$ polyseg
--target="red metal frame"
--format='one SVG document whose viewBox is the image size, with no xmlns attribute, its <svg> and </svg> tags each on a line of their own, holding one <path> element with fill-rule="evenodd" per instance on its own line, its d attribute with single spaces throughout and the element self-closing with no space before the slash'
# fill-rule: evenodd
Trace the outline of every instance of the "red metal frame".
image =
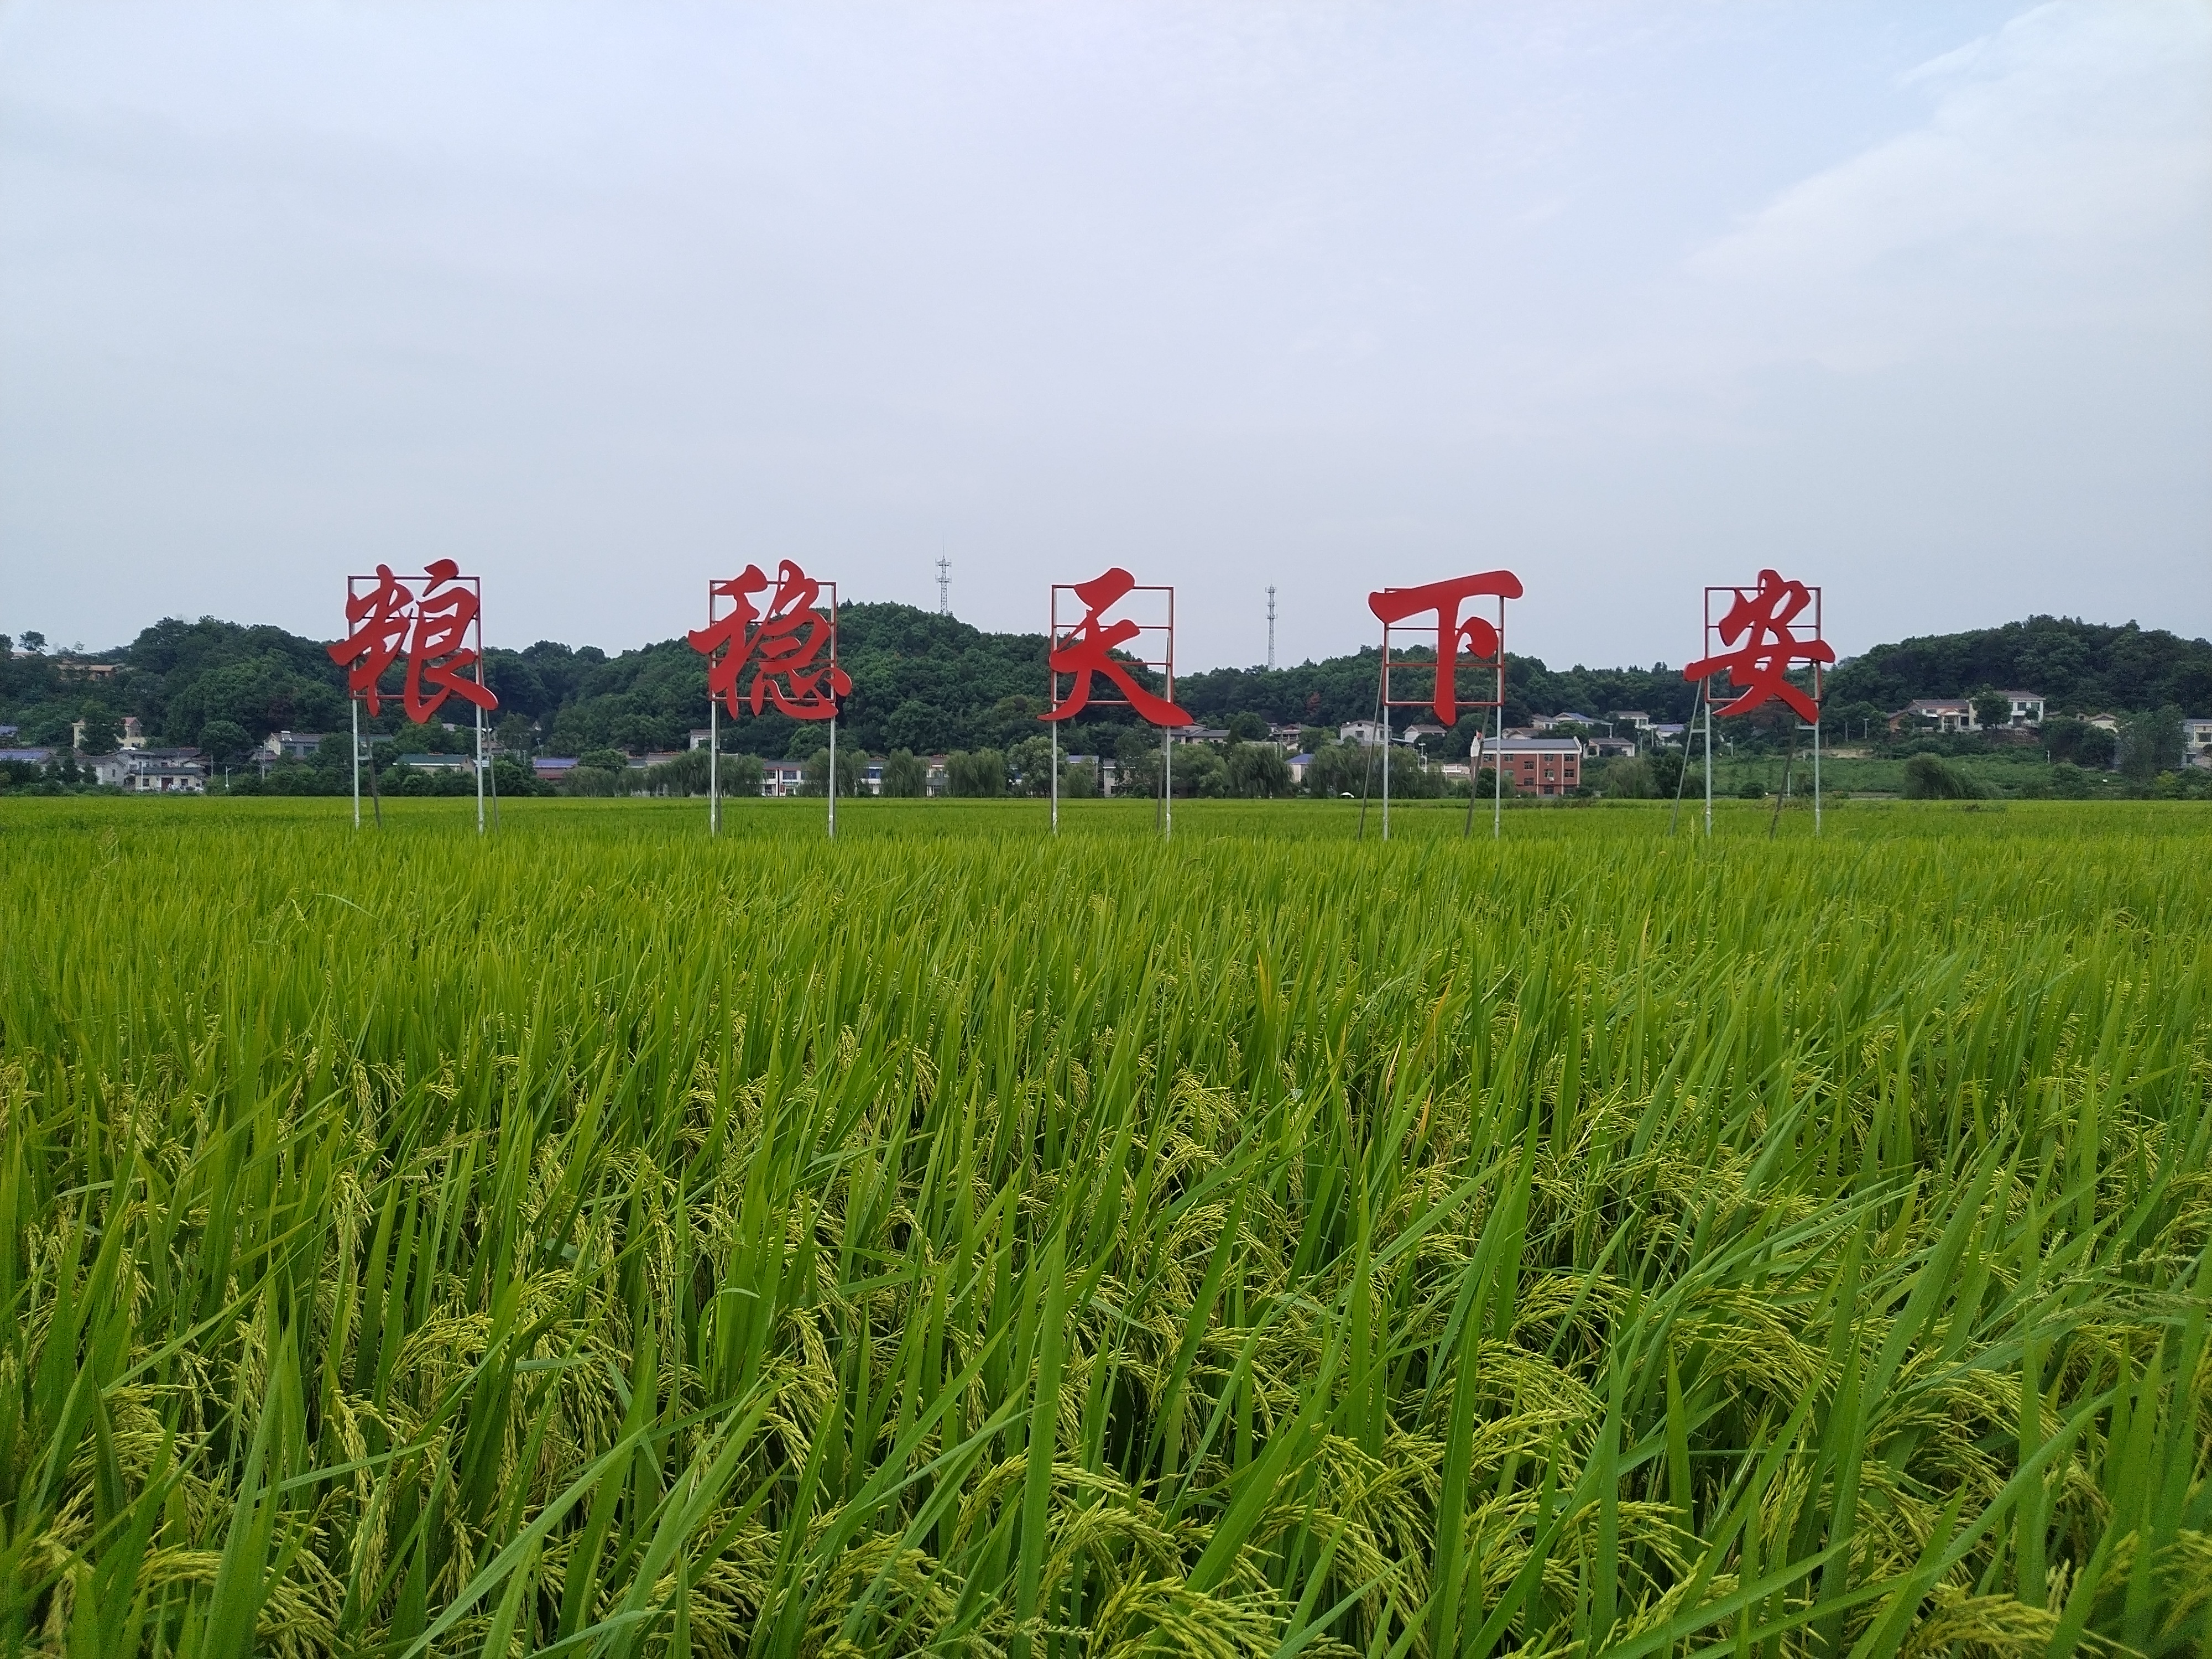
<svg viewBox="0 0 2212 1659">
<path fill-rule="evenodd" d="M 822 611 L 817 595 L 827 593 L 828 658 L 825 668 L 829 684 L 828 707 L 802 711 L 791 708 L 770 684 L 767 695 L 779 712 L 799 720 L 835 719 L 839 701 L 850 691 L 838 661 L 838 585 L 836 580 L 811 578 L 793 562 L 785 560 L 769 591 L 780 590 L 785 568 L 796 573 L 801 580 L 814 582 L 818 600 L 807 609 Z M 727 639 L 718 645 L 702 647 L 696 634 L 689 641 L 708 659 L 710 705 L 720 702 L 737 719 L 738 678 L 734 677 L 726 693 L 718 697 L 710 686 L 714 667 L 739 641 Z M 730 598 L 733 612 L 742 602 L 726 590 L 744 580 L 741 576 L 708 581 L 708 629 L 701 631 L 710 635 L 726 617 L 717 613 L 717 600 Z M 764 675 L 772 682 L 775 677 L 771 665 L 764 660 L 756 669 L 756 683 Z M 753 653 L 750 639 L 743 642 L 748 656 Z"/>
<path fill-rule="evenodd" d="M 1064 649 L 1087 623 L 1103 617 L 1103 611 L 1135 594 L 1164 594 L 1166 621 L 1135 623 L 1134 643 L 1143 646 L 1152 635 L 1164 635 L 1164 657 L 1133 656 L 1116 647 L 1120 665 L 1159 672 L 1164 689 L 1158 695 L 1165 704 L 1174 705 L 1175 587 L 1171 585 L 1132 584 L 1095 615 L 1079 591 L 1092 585 L 1054 583 L 1050 586 L 1048 643 L 1048 712 L 1042 719 L 1057 720 L 1062 703 L 1060 682 L 1063 678 L 1077 681 L 1087 671 L 1052 668 L 1049 659 Z M 1134 708 L 1138 707 L 1127 695 L 1103 695 L 1092 686 L 1069 715 L 1091 706 Z M 1063 623 L 1061 595 L 1074 595 L 1079 614 L 1074 619 Z"/>
<path fill-rule="evenodd" d="M 1439 618 L 1433 624 L 1421 625 L 1384 620 L 1382 649 L 1380 701 L 1385 708 L 1427 707 L 1447 726 L 1456 724 L 1457 708 L 1495 709 L 1505 701 L 1506 651 L 1506 605 L 1510 597 L 1518 597 L 1519 584 L 1516 580 L 1513 592 L 1460 596 L 1494 598 L 1496 605 L 1496 651 L 1488 656 L 1455 657 L 1447 667 L 1443 648 L 1448 629 L 1439 611 L 1430 611 Z M 1394 669 L 1426 670 L 1437 677 L 1430 696 L 1400 698 L 1391 695 L 1390 677 Z M 1426 639 L 1434 654 L 1431 660 L 1393 660 L 1393 651 L 1416 648 L 1395 643 L 1394 636 L 1402 635 Z M 1463 671 L 1491 676 L 1492 695 L 1487 697 L 1458 696 L 1458 675 Z M 1389 595 L 1423 592 L 1445 584 L 1431 584 L 1414 588 L 1387 587 L 1370 595 L 1370 607 L 1382 614 L 1378 602 Z M 1464 630 L 1469 619 L 1455 615 L 1448 629 L 1454 641 Z M 1446 720 L 1442 704 L 1453 708 L 1453 719 Z"/>
<path fill-rule="evenodd" d="M 423 599 L 422 587 L 426 584 L 443 588 L 466 587 L 475 602 L 466 649 L 472 653 L 475 684 L 489 700 L 487 709 L 496 709 L 497 703 L 484 678 L 481 577 L 458 574 L 433 579 L 433 569 L 427 568 L 421 576 L 402 588 L 409 594 L 406 623 L 397 650 L 386 657 L 368 686 L 356 688 L 350 670 L 348 676 L 349 700 L 375 704 L 386 698 L 404 702 L 404 691 L 384 692 L 380 684 L 384 673 L 395 665 L 410 660 L 412 632 L 418 624 L 414 613 Z M 359 599 L 364 583 L 372 592 L 392 577 L 387 568 L 371 574 L 349 574 L 346 579 L 349 612 Z M 441 690 L 435 702 L 420 717 L 408 716 L 416 725 L 427 724 L 448 694 Z M 331 647 L 332 658 L 344 666 L 337 647 Z M 349 623 L 347 642 L 353 638 Z M 373 706 L 372 714 L 381 712 Z"/>
<path fill-rule="evenodd" d="M 1785 682 L 1792 663 L 1805 662 L 1811 668 L 1814 720 L 1824 699 L 1824 666 L 1834 659 L 1824 639 L 1821 587 L 1782 580 L 1776 572 L 1761 571 L 1761 582 L 1750 586 L 1706 586 L 1704 590 L 1703 657 L 1685 669 L 1686 680 L 1705 682 L 1706 704 L 1723 717 L 1747 715 L 1778 695 L 1774 688 L 1753 684 L 1737 687 L 1732 676 L 1735 664 L 1762 653 L 1783 652 L 1781 673 Z M 1806 594 L 1810 613 L 1810 635 L 1803 635 L 1802 607 L 1775 623 L 1753 618 L 1748 625 L 1762 629 L 1779 627 L 1785 637 L 1766 641 L 1755 636 L 1747 645 L 1733 643 L 1722 633 L 1732 613 L 1765 595 L 1794 592 Z M 1713 665 L 1703 676 L 1695 670 Z M 1715 707 L 1724 699 L 1731 707 Z M 1715 596 L 1725 596 L 1717 607 Z M 1803 709 L 1793 709 L 1803 719 Z"/>
</svg>

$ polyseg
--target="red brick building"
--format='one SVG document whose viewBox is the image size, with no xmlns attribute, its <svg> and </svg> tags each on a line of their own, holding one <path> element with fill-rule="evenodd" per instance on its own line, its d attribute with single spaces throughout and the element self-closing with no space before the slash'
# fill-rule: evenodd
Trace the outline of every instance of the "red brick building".
<svg viewBox="0 0 2212 1659">
<path fill-rule="evenodd" d="M 1556 796 L 1567 794 L 1581 784 L 1580 769 L 1583 757 L 1583 745 L 1574 738 L 1549 737 L 1508 738 L 1492 746 L 1503 760 L 1504 782 L 1517 795 Z"/>
</svg>

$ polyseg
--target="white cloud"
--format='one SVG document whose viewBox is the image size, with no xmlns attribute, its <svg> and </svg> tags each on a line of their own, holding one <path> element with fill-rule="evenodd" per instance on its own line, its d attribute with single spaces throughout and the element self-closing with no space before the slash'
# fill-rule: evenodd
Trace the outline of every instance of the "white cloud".
<svg viewBox="0 0 2212 1659">
<path fill-rule="evenodd" d="M 1849 373 L 1948 352 L 1964 338 L 1996 330 L 2040 332 L 2087 326 L 2205 335 L 2212 308 L 2198 285 L 2212 242 L 2212 7 L 2156 0 L 2137 4 L 2060 2 L 2027 12 L 1992 35 L 1926 63 L 1902 79 L 1932 97 L 1923 124 L 1789 188 L 1740 228 L 1696 252 L 1688 267 L 1735 343 L 1721 356 L 1741 364 L 1805 362 Z"/>
</svg>

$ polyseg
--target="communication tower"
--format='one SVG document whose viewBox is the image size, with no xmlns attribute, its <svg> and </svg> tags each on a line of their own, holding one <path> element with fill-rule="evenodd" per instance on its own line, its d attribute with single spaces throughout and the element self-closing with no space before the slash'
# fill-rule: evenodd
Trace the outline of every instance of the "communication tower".
<svg viewBox="0 0 2212 1659">
<path fill-rule="evenodd" d="M 949 616 L 950 562 L 948 557 L 941 556 L 936 562 L 938 572 L 936 580 L 939 589 L 939 614 Z"/>
<path fill-rule="evenodd" d="M 1267 589 L 1267 666 L 1269 671 L 1274 670 L 1276 664 L 1275 637 L 1276 603 L 1276 586 L 1269 585 Z"/>
</svg>

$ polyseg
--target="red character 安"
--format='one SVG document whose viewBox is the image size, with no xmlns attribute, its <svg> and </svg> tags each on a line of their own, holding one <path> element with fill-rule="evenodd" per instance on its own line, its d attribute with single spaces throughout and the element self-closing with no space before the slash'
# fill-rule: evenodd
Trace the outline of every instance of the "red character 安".
<svg viewBox="0 0 2212 1659">
<path fill-rule="evenodd" d="M 1746 714 L 1778 696 L 1805 721 L 1817 721 L 1820 708 L 1814 699 L 1787 678 L 1789 666 L 1794 660 L 1824 665 L 1835 662 L 1834 650 L 1819 637 L 1800 638 L 1793 624 L 1812 603 L 1812 591 L 1801 582 L 1786 580 L 1772 569 L 1763 569 L 1756 590 L 1735 590 L 1734 602 L 1714 628 L 1723 641 L 1735 649 L 1699 659 L 1685 668 L 1685 678 L 1694 683 L 1723 672 L 1737 695 L 1715 711 L 1723 716 Z"/>
</svg>

